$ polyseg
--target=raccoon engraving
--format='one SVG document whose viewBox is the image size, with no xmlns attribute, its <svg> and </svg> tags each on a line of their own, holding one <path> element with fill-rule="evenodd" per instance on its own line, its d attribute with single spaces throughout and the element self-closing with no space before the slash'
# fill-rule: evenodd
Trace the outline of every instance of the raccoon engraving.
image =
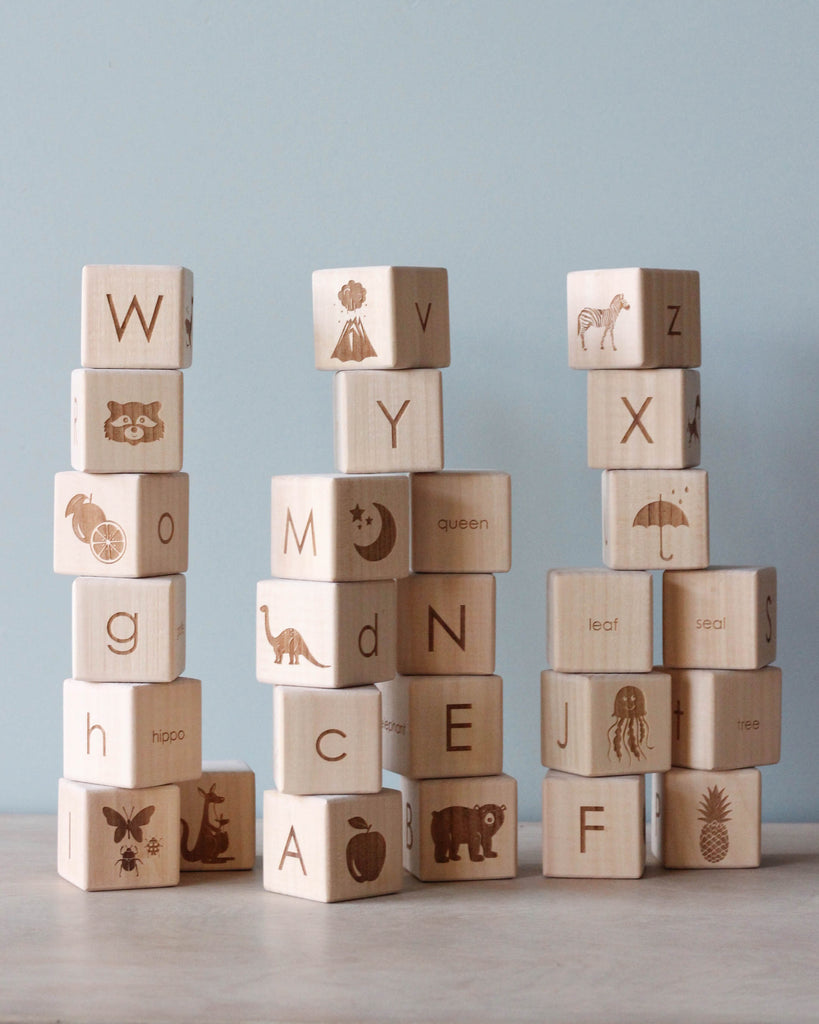
<svg viewBox="0 0 819 1024">
<path fill-rule="evenodd" d="M 129 402 L 122 404 L 112 401 L 108 401 L 109 416 L 104 425 L 104 435 L 109 440 L 131 444 L 148 443 L 159 440 L 164 437 L 164 423 L 158 414 L 162 404 L 158 401 L 147 404 L 139 402 Z"/>
</svg>

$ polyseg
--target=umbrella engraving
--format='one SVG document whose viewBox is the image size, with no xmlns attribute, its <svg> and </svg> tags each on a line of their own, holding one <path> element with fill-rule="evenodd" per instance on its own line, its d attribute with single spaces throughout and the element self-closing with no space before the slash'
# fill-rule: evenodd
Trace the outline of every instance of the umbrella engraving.
<svg viewBox="0 0 819 1024">
<path fill-rule="evenodd" d="M 675 527 L 683 526 L 688 527 L 689 523 L 685 514 L 679 506 L 663 499 L 660 493 L 658 500 L 646 504 L 638 511 L 633 520 L 632 527 L 642 526 L 648 528 L 656 525 L 659 529 L 659 556 L 664 561 L 669 561 L 673 559 L 673 554 L 665 555 L 663 549 L 663 529 L 668 526 Z M 680 505 L 683 499 L 679 499 Z M 685 488 L 686 493 L 689 488 Z M 672 494 L 676 493 L 672 489 Z"/>
</svg>

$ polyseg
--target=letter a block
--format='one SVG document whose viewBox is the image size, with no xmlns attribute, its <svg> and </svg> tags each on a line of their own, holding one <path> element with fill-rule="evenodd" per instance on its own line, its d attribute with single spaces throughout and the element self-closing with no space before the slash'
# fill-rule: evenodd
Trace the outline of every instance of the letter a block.
<svg viewBox="0 0 819 1024">
<path fill-rule="evenodd" d="M 409 570 L 409 504 L 407 477 L 380 475 L 349 477 L 330 475 L 272 477 L 271 572 L 274 577 L 342 582 L 360 580 L 397 578 L 407 575 Z"/>
<path fill-rule="evenodd" d="M 404 867 L 422 881 L 448 881 L 511 878 L 517 875 L 517 782 L 510 776 L 502 774 L 477 778 L 412 780 L 404 777 L 401 782 L 404 805 Z"/>
<path fill-rule="evenodd" d="M 133 789 L 198 778 L 201 773 L 201 685 L 199 680 L 184 677 L 169 683 L 111 683 L 66 679 L 63 691 L 63 735 L 64 775 L 74 780 Z"/>
<path fill-rule="evenodd" d="M 777 575 L 774 567 L 715 567 L 691 572 L 664 572 L 663 577 L 663 659 L 666 666 L 686 668 L 758 669 L 772 662 L 776 656 Z"/>
<path fill-rule="evenodd" d="M 180 868 L 180 794 L 176 785 L 136 789 L 128 789 L 86 784 L 63 778 L 59 782 L 58 813 L 58 874 L 85 891 L 116 890 L 173 886 L 178 884 Z"/>
<path fill-rule="evenodd" d="M 62 472 L 55 475 L 54 531 L 54 572 L 78 576 L 150 577 L 185 572 L 188 558 L 188 474 L 88 474 L 76 472 Z"/>
<path fill-rule="evenodd" d="M 700 365 L 700 309 L 699 274 L 695 271 L 630 268 L 571 272 L 567 277 L 567 294 L 569 367 L 588 370 L 594 369 L 674 367 L 695 367 Z"/>
<path fill-rule="evenodd" d="M 190 366 L 192 354 L 193 275 L 189 269 L 176 266 L 136 266 L 90 265 L 83 268 L 81 345 L 83 366 L 101 368 L 159 368 L 180 369 Z"/>
<path fill-rule="evenodd" d="M 548 771 L 543 784 L 543 874 L 547 877 L 612 878 L 641 878 L 645 865 L 645 796 L 644 775 L 635 775 L 601 779 L 588 779 L 556 771 Z"/>
<path fill-rule="evenodd" d="M 653 776 L 652 852 L 666 868 L 747 868 L 759 866 L 761 854 L 761 774 L 756 768 L 749 768 L 733 771 L 713 772 L 673 768 L 668 773 Z"/>
<path fill-rule="evenodd" d="M 322 269 L 313 273 L 313 308 L 315 364 L 318 369 L 394 369 L 418 367 L 446 367 L 450 361 L 450 342 L 447 270 L 439 268 L 386 267 Z"/>
<path fill-rule="evenodd" d="M 373 473 L 441 470 L 444 465 L 442 388 L 441 371 L 433 369 L 397 370 L 382 370 L 339 372 L 334 376 L 334 432 L 336 469 L 346 473 Z"/>
<path fill-rule="evenodd" d="M 379 793 L 363 795 L 296 796 L 271 790 L 264 792 L 264 825 L 263 886 L 268 891 L 326 902 L 350 900 L 399 892 L 402 886 L 401 845 L 401 797 L 397 790 L 383 789 Z"/>
<path fill-rule="evenodd" d="M 305 687 L 277 686 L 274 690 L 274 782 L 280 793 L 304 795 L 313 794 L 378 793 L 382 786 L 381 696 L 376 686 L 362 686 L 344 690 L 331 690 Z"/>
<path fill-rule="evenodd" d="M 77 577 L 72 586 L 73 678 L 83 680 L 105 682 L 171 682 L 183 673 L 185 664 L 186 587 L 184 575 L 178 574 L 136 580 L 92 577 Z"/>
<path fill-rule="evenodd" d="M 180 783 L 181 851 L 180 870 L 185 871 L 220 871 L 254 868 L 256 855 L 255 779 L 253 771 L 242 761 L 204 761 L 201 778 Z"/>
<path fill-rule="evenodd" d="M 257 679 L 262 682 L 286 685 L 335 688 L 357 686 L 393 678 L 396 670 L 396 585 L 394 580 L 374 580 L 359 582 L 336 583 L 273 579 L 259 582 L 257 588 Z"/>
</svg>

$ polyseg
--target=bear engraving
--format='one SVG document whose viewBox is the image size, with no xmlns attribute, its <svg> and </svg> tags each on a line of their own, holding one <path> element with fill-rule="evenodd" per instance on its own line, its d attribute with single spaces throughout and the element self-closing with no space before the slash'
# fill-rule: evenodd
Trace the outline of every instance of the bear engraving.
<svg viewBox="0 0 819 1024">
<path fill-rule="evenodd" d="M 164 435 L 164 423 L 158 414 L 162 404 L 158 401 L 147 404 L 139 402 L 128 402 L 123 404 L 113 401 L 108 401 L 109 416 L 104 425 L 104 434 L 107 439 L 117 442 L 122 442 L 134 445 L 153 442 L 162 439 Z"/>
<path fill-rule="evenodd" d="M 434 844 L 434 858 L 437 863 L 460 860 L 459 847 L 466 843 L 471 861 L 478 862 L 499 856 L 492 848 L 492 838 L 504 824 L 506 805 L 487 804 L 470 808 L 459 806 L 451 806 L 431 813 L 431 834 Z"/>
</svg>

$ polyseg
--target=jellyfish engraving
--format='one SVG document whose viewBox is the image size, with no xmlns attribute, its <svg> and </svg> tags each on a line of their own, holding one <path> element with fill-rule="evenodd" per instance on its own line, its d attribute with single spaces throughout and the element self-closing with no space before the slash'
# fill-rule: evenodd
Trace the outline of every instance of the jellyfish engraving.
<svg viewBox="0 0 819 1024">
<path fill-rule="evenodd" d="M 646 749 L 653 749 L 649 742 L 649 728 L 647 720 L 645 696 L 641 689 L 631 684 L 619 689 L 615 696 L 612 716 L 615 720 L 608 730 L 607 735 L 609 743 L 608 756 L 610 760 L 613 751 L 619 763 L 626 753 L 629 764 L 634 756 L 638 761 L 646 758 Z"/>
</svg>

